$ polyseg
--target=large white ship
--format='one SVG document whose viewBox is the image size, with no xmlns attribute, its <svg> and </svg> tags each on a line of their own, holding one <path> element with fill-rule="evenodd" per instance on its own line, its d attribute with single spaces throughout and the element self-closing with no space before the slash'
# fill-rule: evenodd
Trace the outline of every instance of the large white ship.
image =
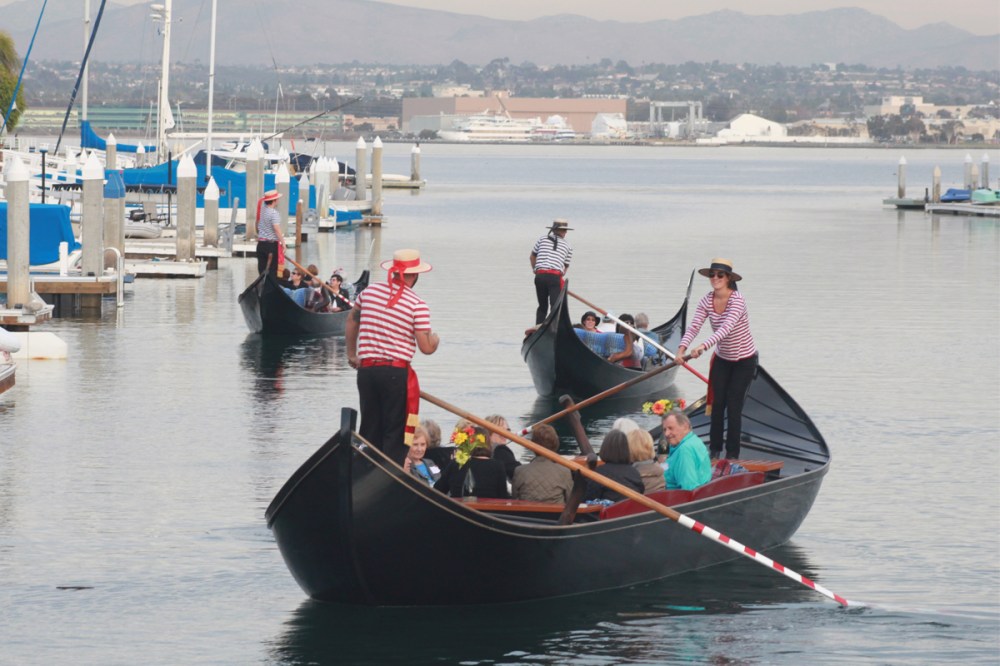
<svg viewBox="0 0 1000 666">
<path fill-rule="evenodd" d="M 456 121 L 452 129 L 443 129 L 438 132 L 438 137 L 444 141 L 467 142 L 527 142 L 533 139 L 533 132 L 542 125 L 539 118 L 522 119 L 494 113 L 485 112 L 473 115 Z"/>
</svg>

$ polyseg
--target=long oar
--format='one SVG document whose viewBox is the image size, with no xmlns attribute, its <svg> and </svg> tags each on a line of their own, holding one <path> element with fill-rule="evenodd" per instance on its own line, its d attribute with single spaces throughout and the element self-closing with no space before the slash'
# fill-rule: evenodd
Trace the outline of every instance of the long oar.
<svg viewBox="0 0 1000 666">
<path fill-rule="evenodd" d="M 343 295 L 337 292 L 330 286 L 327 283 L 320 281 L 321 286 L 340 299 L 346 302 L 350 307 L 354 308 L 354 303 L 343 297 Z M 312 275 L 310 271 L 297 262 L 286 255 L 285 260 L 289 262 L 305 274 Z"/>
<path fill-rule="evenodd" d="M 583 408 L 628 388 L 678 365 L 678 361 L 674 360 L 673 362 L 666 364 L 599 393 L 586 399 L 523 429 L 520 434 L 524 435 L 529 434 L 532 428 L 539 425 L 551 423 Z"/>
<path fill-rule="evenodd" d="M 668 356 L 670 359 L 675 360 L 675 354 L 669 351 L 657 341 L 651 338 L 632 326 L 623 321 L 606 311 L 571 291 L 567 290 L 569 295 L 590 307 L 603 315 L 611 318 L 621 326 L 634 333 Z M 701 374 L 688 364 L 682 360 L 680 364 L 707 384 L 709 379 Z"/>
<path fill-rule="evenodd" d="M 420 397 L 492 432 L 507 438 L 531 450 L 535 453 L 566 467 L 654 511 L 703 536 L 723 545 L 740 554 L 783 574 L 787 577 L 812 589 L 835 601 L 844 607 L 863 605 L 857 603 L 853 603 L 805 577 L 701 523 L 625 486 L 518 435 L 497 426 L 477 416 L 443 401 L 421 390 Z"/>
</svg>

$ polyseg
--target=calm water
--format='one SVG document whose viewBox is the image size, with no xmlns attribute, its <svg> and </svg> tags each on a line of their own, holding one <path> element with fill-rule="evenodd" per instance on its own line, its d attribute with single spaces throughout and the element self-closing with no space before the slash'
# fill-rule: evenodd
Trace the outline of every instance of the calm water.
<svg viewBox="0 0 1000 666">
<path fill-rule="evenodd" d="M 353 372 L 345 364 L 342 339 L 267 344 L 247 333 L 235 299 L 255 270 L 253 260 L 230 260 L 202 280 L 139 280 L 121 311 L 96 320 L 60 319 L 45 327 L 69 343 L 69 360 L 20 363 L 16 387 L 0 400 L 0 664 L 320 664 L 324 663 L 607 664 L 996 663 L 1000 658 L 1000 354 L 1000 235 L 996 221 L 883 210 L 879 200 L 894 193 L 897 152 L 876 150 L 424 146 L 422 170 L 430 185 L 424 193 L 387 192 L 385 228 L 314 236 L 304 249 L 307 261 L 353 275 L 400 247 L 415 246 L 436 268 L 419 283 L 443 342 L 437 355 L 417 359 L 424 390 L 482 415 L 500 411 L 517 427 L 550 413 L 551 404 L 536 397 L 518 348 L 535 306 L 527 253 L 553 217 L 570 218 L 575 255 L 570 277 L 574 291 L 615 312 L 645 310 L 657 324 L 679 307 L 690 271 L 717 255 L 735 259 L 764 365 L 812 416 L 830 444 L 835 461 L 816 505 L 791 544 L 771 554 L 778 560 L 868 608 L 846 611 L 751 562 L 740 562 L 630 590 L 566 601 L 482 609 L 362 609 L 310 603 L 291 578 L 263 521 L 264 508 L 285 479 L 336 429 L 340 406 L 357 406 Z M 907 152 L 911 193 L 923 192 L 935 164 L 943 167 L 945 184 L 960 182 L 963 151 Z M 614 417 L 638 411 L 638 402 L 607 404 L 584 414 L 596 437 Z M 386 172 L 409 173 L 409 146 L 386 147 Z M 684 375 L 677 388 L 690 399 L 698 396 L 698 380 Z M 441 557 L 462 557 L 460 544 L 441 544 Z M 449 426 L 454 418 L 429 406 L 424 413 Z M 347 144 L 331 147 L 331 155 L 354 155 Z M 510 561 L 515 571 L 533 563 Z M 695 295 L 708 290 L 698 277 Z"/>
</svg>

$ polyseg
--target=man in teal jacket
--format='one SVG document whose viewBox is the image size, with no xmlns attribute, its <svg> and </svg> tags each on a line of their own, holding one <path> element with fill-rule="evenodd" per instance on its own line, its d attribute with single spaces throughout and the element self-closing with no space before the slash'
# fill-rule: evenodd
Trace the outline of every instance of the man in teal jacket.
<svg viewBox="0 0 1000 666">
<path fill-rule="evenodd" d="M 664 434 L 671 447 L 667 459 L 668 467 L 664 474 L 667 489 L 677 489 L 692 490 L 708 482 L 711 478 L 712 468 L 707 449 L 701 439 L 691 431 L 691 424 L 687 415 L 679 410 L 673 410 L 665 415 L 662 422 Z"/>
</svg>

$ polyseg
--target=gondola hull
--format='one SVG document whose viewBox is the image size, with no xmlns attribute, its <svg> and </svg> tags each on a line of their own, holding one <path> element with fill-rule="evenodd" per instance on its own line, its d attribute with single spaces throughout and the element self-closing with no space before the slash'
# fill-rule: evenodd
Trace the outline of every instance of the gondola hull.
<svg viewBox="0 0 1000 666">
<path fill-rule="evenodd" d="M 332 313 L 322 313 L 312 312 L 301 307 L 285 292 L 272 274 L 264 272 L 243 291 L 238 300 L 250 332 L 273 335 L 344 336 L 349 310 Z M 368 271 L 365 271 L 360 279 L 355 283 L 356 287 L 364 288 L 368 281 Z"/>
<path fill-rule="evenodd" d="M 566 392 L 577 398 L 586 398 L 635 378 L 641 371 L 627 368 L 609 361 L 593 351 L 577 336 L 568 309 L 568 288 L 566 288 L 544 322 L 524 340 L 521 351 L 522 357 L 529 368 L 536 391 L 542 396 L 554 396 Z M 684 302 L 673 318 L 651 331 L 652 337 L 673 354 L 685 332 L 688 298 Z M 673 368 L 621 391 L 619 397 L 645 396 L 663 393 L 675 380 L 677 369 Z M 647 372 L 658 366 L 651 366 Z"/>
<path fill-rule="evenodd" d="M 424 486 L 345 428 L 316 452 L 280 490 L 265 515 L 288 567 L 304 591 L 314 599 L 369 605 L 440 605 L 504 603 L 566 596 L 628 586 L 714 565 L 739 557 L 736 553 L 653 512 L 562 526 L 538 521 L 523 521 L 479 511 Z M 678 505 L 676 509 L 760 551 L 786 543 L 809 512 L 830 464 L 825 444 L 812 427 L 800 428 L 778 415 L 760 429 L 759 450 L 785 462 L 789 475 L 758 485 Z M 697 420 L 699 431 L 708 426 L 703 416 Z M 787 433 L 808 432 L 804 441 Z"/>
</svg>

